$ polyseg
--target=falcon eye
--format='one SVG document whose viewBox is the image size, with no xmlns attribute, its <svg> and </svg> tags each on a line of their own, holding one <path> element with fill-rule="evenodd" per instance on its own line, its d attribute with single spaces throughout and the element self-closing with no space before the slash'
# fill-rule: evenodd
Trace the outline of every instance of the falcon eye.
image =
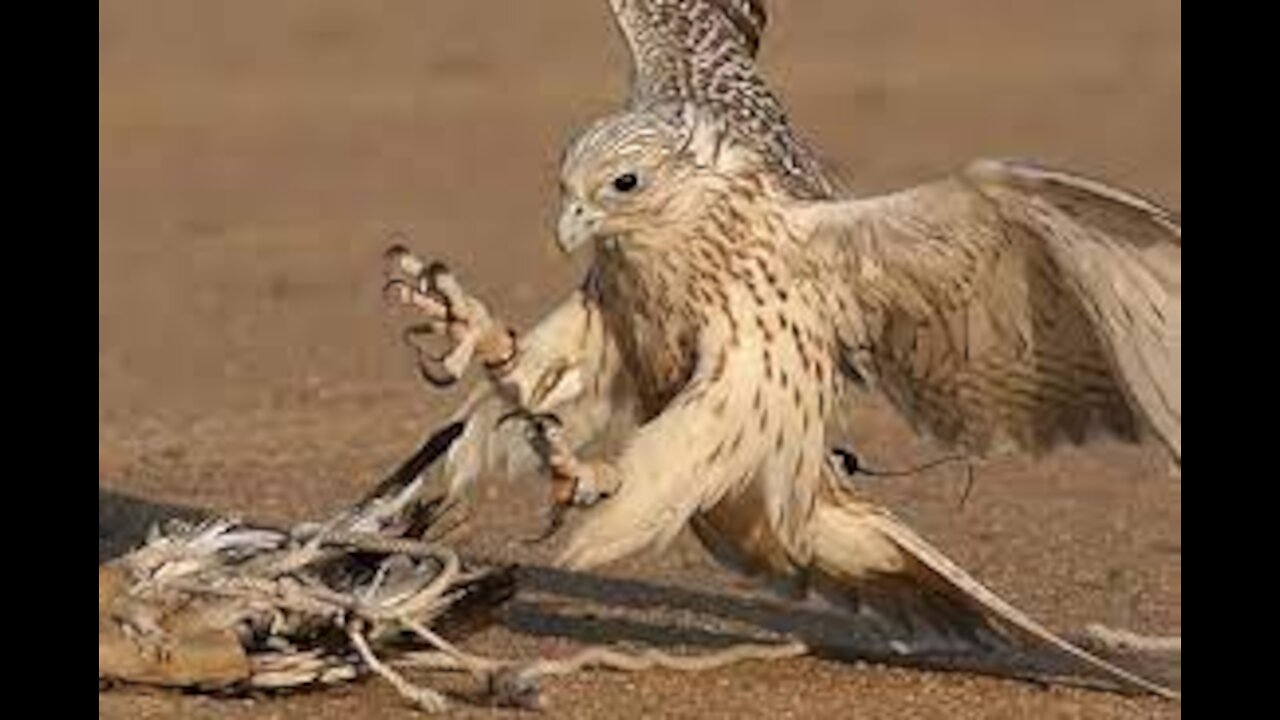
<svg viewBox="0 0 1280 720">
<path fill-rule="evenodd" d="M 626 173 L 615 178 L 612 184 L 614 189 L 621 193 L 627 193 L 632 191 L 639 185 L 639 180 L 636 174 L 632 173 Z"/>
</svg>

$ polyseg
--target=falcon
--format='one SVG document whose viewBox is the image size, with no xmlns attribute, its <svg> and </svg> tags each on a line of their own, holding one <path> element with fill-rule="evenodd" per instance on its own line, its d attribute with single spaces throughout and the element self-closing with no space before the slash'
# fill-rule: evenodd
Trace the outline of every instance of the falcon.
<svg viewBox="0 0 1280 720">
<path fill-rule="evenodd" d="M 453 273 L 398 246 L 389 253 L 391 294 L 426 317 L 412 332 L 447 337 L 449 353 L 423 370 L 438 385 L 454 381 L 477 359 L 488 376 L 453 418 L 457 437 L 442 468 L 450 504 L 461 503 L 477 478 L 499 469 L 518 474 L 539 464 L 550 473 L 556 504 L 581 516 L 558 562 L 572 569 L 594 568 L 669 542 L 687 526 L 719 560 L 800 594 L 813 590 L 887 622 L 908 650 L 928 651 L 957 638 L 998 637 L 1067 654 L 1129 686 L 1167 692 L 1068 643 L 999 598 L 843 478 L 831 450 L 853 398 L 880 393 L 921 433 L 976 458 L 1011 449 L 1034 453 L 1104 435 L 1161 443 L 1180 472 L 1180 215 L 1130 192 L 1080 175 L 1021 162 L 982 160 L 935 182 L 879 197 L 860 197 L 843 187 L 797 134 L 757 69 L 756 52 L 768 18 L 762 0 L 610 0 L 633 61 L 631 95 L 624 110 L 596 121 L 563 153 L 558 244 L 567 253 L 590 251 L 594 259 L 582 284 L 529 331 L 517 334 L 462 288 Z M 589 458 L 579 453 L 603 436 L 620 439 L 609 452 Z M 510 421 L 527 418 L 533 437 Z"/>
</svg>

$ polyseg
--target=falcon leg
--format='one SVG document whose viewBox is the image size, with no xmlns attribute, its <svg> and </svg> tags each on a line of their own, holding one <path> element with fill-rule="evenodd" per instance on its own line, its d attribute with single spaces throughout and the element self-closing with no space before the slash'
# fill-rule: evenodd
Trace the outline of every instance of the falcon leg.
<svg viewBox="0 0 1280 720">
<path fill-rule="evenodd" d="M 545 469 L 550 475 L 553 501 L 557 506 L 576 507 L 590 507 L 615 494 L 621 485 L 617 471 L 605 464 L 580 460 L 565 436 L 562 425 L 554 415 L 530 415 L 531 427 L 531 442 L 544 463 Z"/>
<path fill-rule="evenodd" d="M 752 394 L 741 390 L 751 380 L 753 355 L 747 353 L 727 354 L 721 349 L 722 338 L 714 334 L 700 341 L 700 361 L 688 384 L 661 413 L 632 433 L 623 451 L 606 462 L 581 463 L 556 449 L 553 433 L 548 465 L 568 478 L 566 495 L 572 502 L 594 502 L 556 562 L 571 569 L 583 570 L 607 564 L 646 549 L 659 548 L 672 540 L 699 509 L 709 507 L 757 467 L 765 444 L 749 442 L 745 432 Z"/>
</svg>

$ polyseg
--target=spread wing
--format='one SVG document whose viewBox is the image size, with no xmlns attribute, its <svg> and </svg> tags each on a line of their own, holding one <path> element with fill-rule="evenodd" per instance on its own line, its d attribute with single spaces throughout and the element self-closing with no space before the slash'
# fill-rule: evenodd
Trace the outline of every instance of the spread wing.
<svg viewBox="0 0 1280 720">
<path fill-rule="evenodd" d="M 632 109 L 691 104 L 709 111 L 727 126 L 734 139 L 755 149 L 787 188 L 798 197 L 809 199 L 830 197 L 835 187 L 820 163 L 790 129 L 784 109 L 756 71 L 756 54 L 768 19 L 763 0 L 609 0 L 633 58 Z"/>
<path fill-rule="evenodd" d="M 955 177 L 880 198 L 805 205 L 794 217 L 811 230 L 809 257 L 821 288 L 829 292 L 849 372 L 876 385 L 922 432 L 981 453 L 1003 443 L 1038 452 L 1064 439 L 1080 443 L 1096 428 L 1130 439 L 1149 429 L 1167 446 L 1180 466 L 1181 217 L 1125 191 L 1089 179 L 1023 164 L 982 161 Z"/>
</svg>

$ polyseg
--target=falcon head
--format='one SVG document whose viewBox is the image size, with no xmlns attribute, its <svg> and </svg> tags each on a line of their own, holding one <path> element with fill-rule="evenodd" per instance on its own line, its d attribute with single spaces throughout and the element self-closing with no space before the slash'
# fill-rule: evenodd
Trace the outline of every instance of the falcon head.
<svg viewBox="0 0 1280 720">
<path fill-rule="evenodd" d="M 558 244 L 567 254 L 596 239 L 624 242 L 639 230 L 659 228 L 680 219 L 698 207 L 705 181 L 717 177 L 724 168 L 717 167 L 720 145 L 719 132 L 685 113 L 673 116 L 654 109 L 611 116 L 598 121 L 574 140 L 563 157 L 560 179 L 562 206 L 558 229 Z"/>
</svg>

